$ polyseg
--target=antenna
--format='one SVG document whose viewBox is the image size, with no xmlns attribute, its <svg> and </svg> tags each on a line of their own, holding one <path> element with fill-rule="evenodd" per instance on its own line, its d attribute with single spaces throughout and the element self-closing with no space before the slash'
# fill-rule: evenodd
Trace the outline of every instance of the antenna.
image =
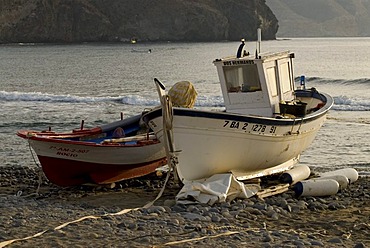
<svg viewBox="0 0 370 248">
<path fill-rule="evenodd" d="M 256 45 L 255 58 L 258 59 L 260 51 L 261 51 L 261 28 L 258 28 L 257 31 L 257 41 Z"/>
<path fill-rule="evenodd" d="M 261 39 L 262 41 L 261 34 L 261 28 L 258 28 L 257 31 L 257 35 L 258 39 L 257 40 L 258 44 L 257 42 L 258 48 L 258 53 L 262 52 L 261 51 Z"/>
</svg>

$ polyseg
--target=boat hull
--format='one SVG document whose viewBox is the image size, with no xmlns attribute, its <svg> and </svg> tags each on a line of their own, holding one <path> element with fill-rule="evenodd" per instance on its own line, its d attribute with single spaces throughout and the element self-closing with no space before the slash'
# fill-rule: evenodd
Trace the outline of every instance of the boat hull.
<svg viewBox="0 0 370 248">
<path fill-rule="evenodd" d="M 156 141 L 141 142 L 135 145 L 120 145 L 114 144 L 108 145 L 83 143 L 77 144 L 73 141 L 69 141 L 36 137 L 31 137 L 29 140 L 30 145 L 36 153 L 46 177 L 53 183 L 62 186 L 69 186 L 87 183 L 106 184 L 132 178 L 139 177 L 154 172 L 155 169 L 166 164 L 165 153 L 162 144 Z"/>
<path fill-rule="evenodd" d="M 140 164 L 108 164 L 94 163 L 50 157 L 38 156 L 40 162 L 43 170 L 48 180 L 57 185 L 62 186 L 70 186 L 90 183 L 99 184 L 108 184 L 124 180 L 142 176 L 149 174 L 155 171 L 155 169 L 165 164 L 167 160 L 162 159 Z"/>
<path fill-rule="evenodd" d="M 245 179 L 277 173 L 288 169 L 298 162 L 300 154 L 311 144 L 326 118 L 326 112 L 331 106 L 330 102 L 327 106 L 313 114 L 308 115 L 302 118 L 288 119 L 282 119 L 235 114 L 223 112 L 216 112 L 188 109 L 174 108 L 173 115 L 172 129 L 175 148 L 177 152 L 178 162 L 177 169 L 179 176 L 182 180 L 195 180 L 209 177 L 218 173 L 232 172 L 241 179 Z M 146 114 L 143 118 L 155 132 L 159 139 L 164 142 L 161 108 Z"/>
</svg>

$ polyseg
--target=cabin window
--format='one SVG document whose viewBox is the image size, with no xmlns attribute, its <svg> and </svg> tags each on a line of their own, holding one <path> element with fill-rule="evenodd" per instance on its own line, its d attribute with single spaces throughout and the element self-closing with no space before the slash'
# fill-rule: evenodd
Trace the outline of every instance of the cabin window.
<svg viewBox="0 0 370 248">
<path fill-rule="evenodd" d="M 284 94 L 285 93 L 288 92 L 292 90 L 291 79 L 289 64 L 290 63 L 282 63 L 284 64 L 280 64 L 280 81 L 282 86 L 282 90 Z"/>
<path fill-rule="evenodd" d="M 261 87 L 258 75 L 257 66 L 253 64 L 249 65 L 236 66 L 232 66 L 224 67 L 224 72 L 226 80 L 226 84 L 228 92 L 248 92 L 261 91 Z"/>
</svg>

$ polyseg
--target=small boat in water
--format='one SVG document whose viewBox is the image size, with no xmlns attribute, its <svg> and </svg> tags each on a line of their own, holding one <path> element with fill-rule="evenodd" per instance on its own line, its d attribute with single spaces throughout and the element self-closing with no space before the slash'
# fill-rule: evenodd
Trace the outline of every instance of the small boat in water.
<svg viewBox="0 0 370 248">
<path fill-rule="evenodd" d="M 185 100 L 179 98 L 196 97 L 196 92 L 191 94 L 192 87 L 181 86 L 176 91 L 175 97 L 165 92 L 165 86 L 155 78 L 156 85 L 161 99 L 162 107 L 151 110 L 143 115 L 143 119 L 150 127 L 163 144 L 168 144 L 168 150 L 178 159 L 173 163 L 182 182 L 207 178 L 215 174 L 232 172 L 238 179 L 242 180 L 269 175 L 286 171 L 299 162 L 299 158 L 302 152 L 309 147 L 325 120 L 327 114 L 333 103 L 332 97 L 315 89 L 306 89 L 302 77 L 302 85 L 296 90 L 293 69 L 293 62 L 294 54 L 288 51 L 273 53 L 262 53 L 258 50 L 254 55 L 246 54 L 243 41 L 235 56 L 217 59 L 213 62 L 217 69 L 225 106 L 225 111 L 208 111 L 199 109 L 187 108 L 184 102 L 195 102 L 194 98 Z"/>
<path fill-rule="evenodd" d="M 17 135 L 27 140 L 37 155 L 44 173 L 49 180 L 53 183 L 60 186 L 69 186 L 89 183 L 102 184 L 107 184 L 127 179 L 143 176 L 154 172 L 157 168 L 166 164 L 166 154 L 163 146 L 155 136 L 144 128 L 144 131 L 140 122 L 141 114 L 104 125 L 88 129 L 83 129 L 83 121 L 80 129 L 65 133 L 57 133 L 51 130 L 43 131 L 22 130 L 17 132 Z"/>
<path fill-rule="evenodd" d="M 132 49 L 131 52 L 134 53 L 152 53 L 152 49 L 144 50 Z"/>
</svg>

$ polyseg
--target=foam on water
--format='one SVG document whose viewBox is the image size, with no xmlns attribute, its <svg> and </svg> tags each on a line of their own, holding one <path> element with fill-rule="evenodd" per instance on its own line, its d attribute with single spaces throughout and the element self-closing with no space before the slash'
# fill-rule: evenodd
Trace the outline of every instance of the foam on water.
<svg viewBox="0 0 370 248">
<path fill-rule="evenodd" d="M 100 102 L 115 101 L 119 101 L 119 97 L 84 97 L 69 95 L 57 95 L 45 93 L 37 92 L 10 92 L 0 91 L 0 101 L 26 101 L 51 102 L 79 103 L 84 102 Z"/>
<path fill-rule="evenodd" d="M 350 98 L 346 96 L 337 96 L 339 97 L 334 97 L 334 105 L 332 109 L 332 110 L 349 111 L 370 111 L 370 99 L 352 98 Z"/>
</svg>

